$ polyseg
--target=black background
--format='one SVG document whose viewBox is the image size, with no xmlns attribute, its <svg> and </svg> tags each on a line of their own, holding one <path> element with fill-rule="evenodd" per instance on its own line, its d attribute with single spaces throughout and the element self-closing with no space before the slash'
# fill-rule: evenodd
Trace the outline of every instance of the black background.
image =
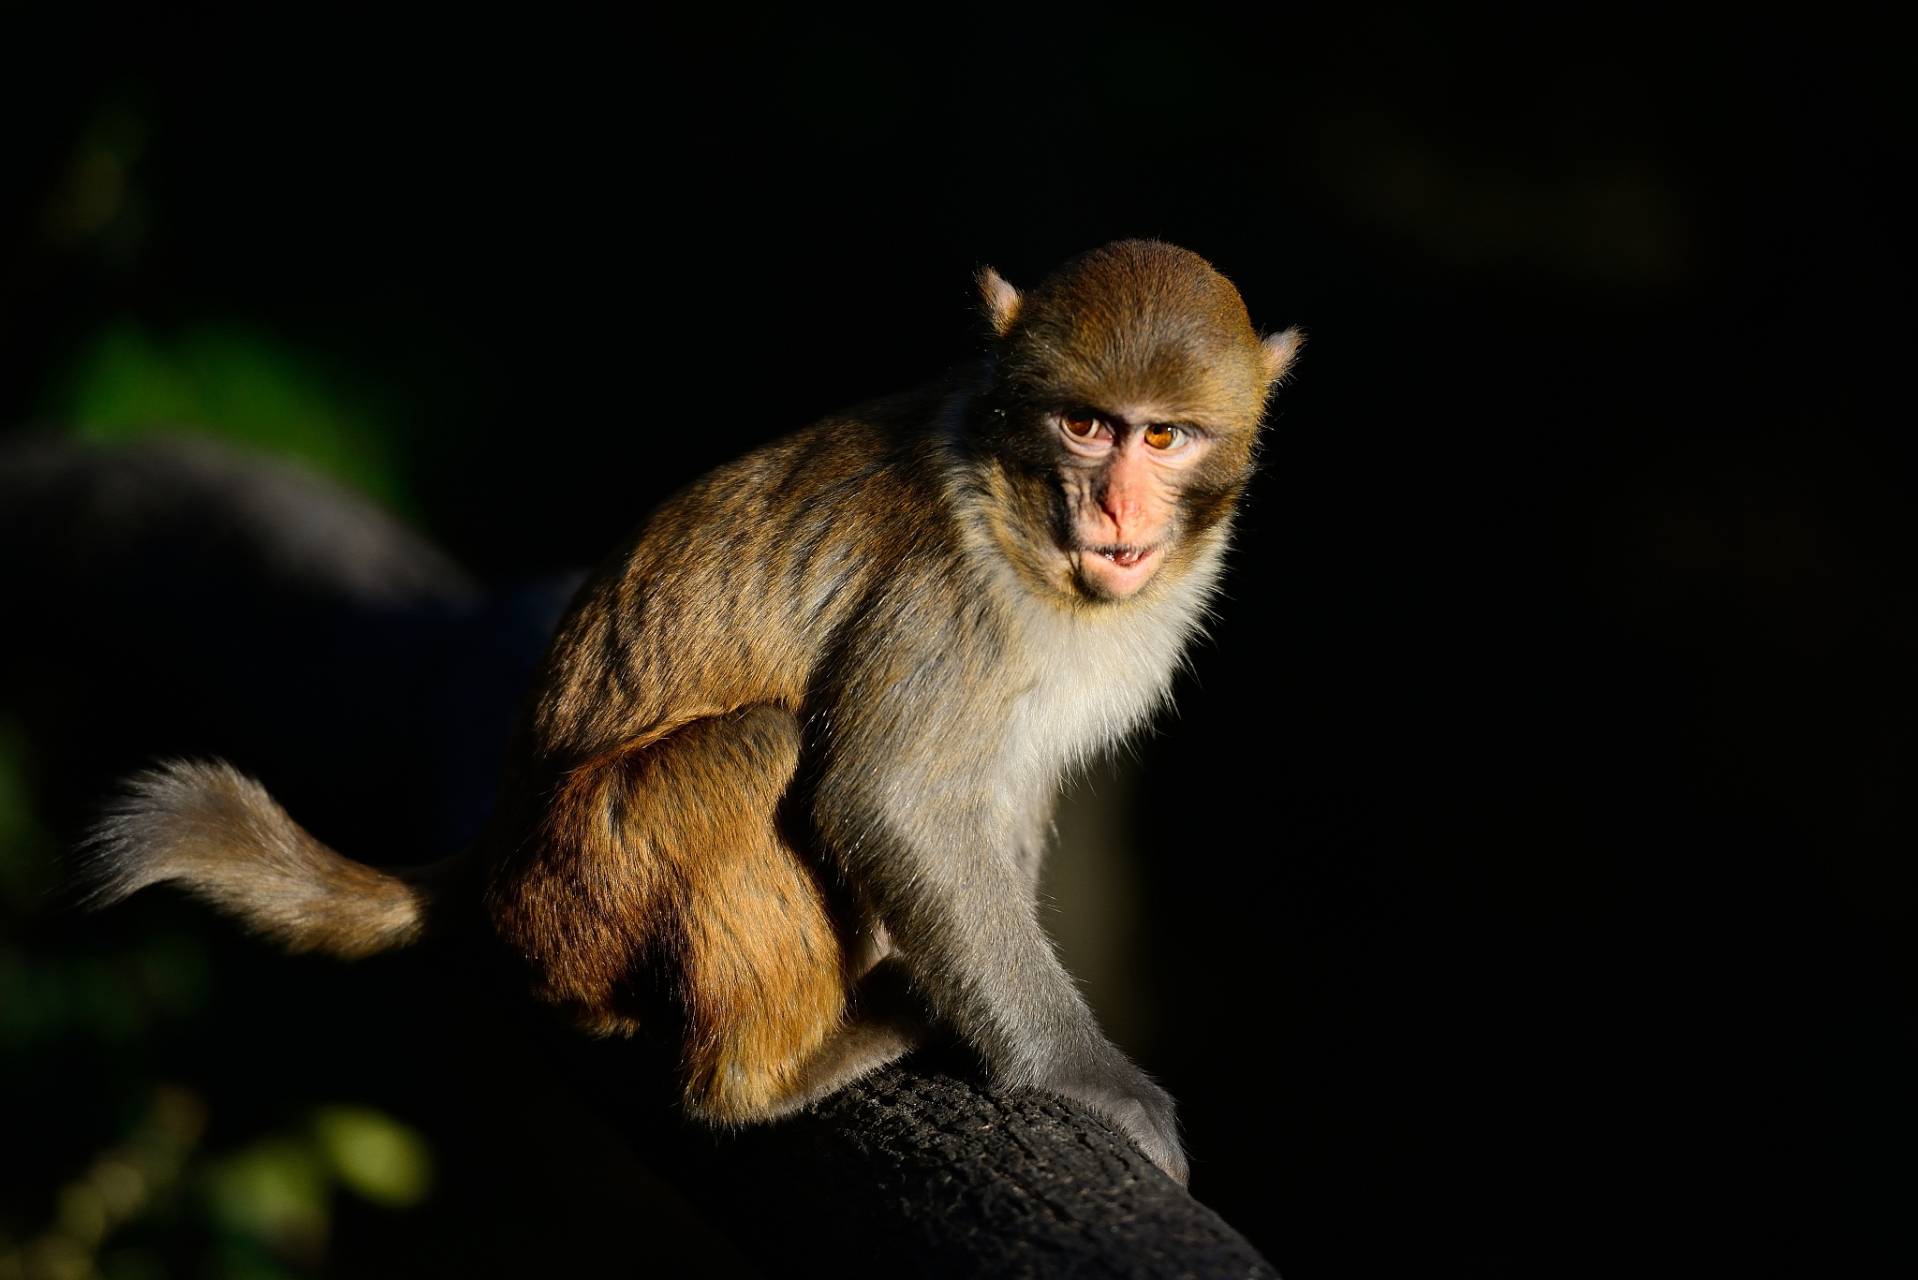
<svg viewBox="0 0 1918 1280">
<path fill-rule="evenodd" d="M 1314 13 L 1004 6 L 880 20 L 714 8 L 698 18 L 546 10 L 421 22 L 384 10 L 129 12 L 77 5 L 16 7 L 0 55 L 0 206 L 12 237 L 0 308 L 0 423 L 35 423 L 49 382 L 99 325 L 129 314 L 160 330 L 229 315 L 275 326 L 392 398 L 422 523 L 465 564 L 497 584 L 592 561 L 652 504 L 708 467 L 825 411 L 938 374 L 979 347 L 969 277 L 984 262 L 1024 285 L 1070 254 L 1121 235 L 1155 235 L 1201 251 L 1240 286 L 1260 327 L 1306 326 L 1307 353 L 1277 405 L 1217 627 L 1143 759 L 1154 1039 L 1144 1056 L 1183 1102 L 1198 1194 L 1254 1239 L 1288 1276 L 1892 1274 L 1910 1224 L 1914 776 L 1911 414 L 1895 375 L 1913 335 L 1906 302 L 1912 34 L 1820 11 L 1778 26 L 1668 8 L 1352 5 Z M 137 251 L 45 243 L 36 219 L 88 120 L 120 100 L 152 122 L 134 177 L 146 219 Z"/>
</svg>

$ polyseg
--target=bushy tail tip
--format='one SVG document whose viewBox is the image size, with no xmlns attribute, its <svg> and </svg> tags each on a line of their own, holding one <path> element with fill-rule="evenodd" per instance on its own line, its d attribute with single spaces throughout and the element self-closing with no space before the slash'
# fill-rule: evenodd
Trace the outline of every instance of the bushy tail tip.
<svg viewBox="0 0 1918 1280">
<path fill-rule="evenodd" d="M 336 853 L 295 823 L 260 784 L 220 761 L 174 761 L 131 777 L 80 848 L 77 886 L 84 903 L 95 908 L 113 903 L 151 884 L 170 881 L 242 922 L 248 929 L 296 952 L 320 952 L 351 959 L 408 944 L 425 931 L 427 896 L 421 887 Z"/>
</svg>

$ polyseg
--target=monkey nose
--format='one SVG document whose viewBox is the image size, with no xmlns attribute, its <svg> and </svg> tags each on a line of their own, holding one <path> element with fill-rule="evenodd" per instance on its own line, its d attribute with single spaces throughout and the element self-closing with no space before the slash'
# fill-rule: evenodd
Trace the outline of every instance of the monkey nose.
<svg viewBox="0 0 1918 1280">
<path fill-rule="evenodd" d="M 1154 541 L 1145 509 L 1137 502 L 1114 502 L 1108 501 L 1101 504 L 1101 512 L 1109 528 L 1110 536 L 1107 541 L 1123 544 L 1142 544 Z"/>
</svg>

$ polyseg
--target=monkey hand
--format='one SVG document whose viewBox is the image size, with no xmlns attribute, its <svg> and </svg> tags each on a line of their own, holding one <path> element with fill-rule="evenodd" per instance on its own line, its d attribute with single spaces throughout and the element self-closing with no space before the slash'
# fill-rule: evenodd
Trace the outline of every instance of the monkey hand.
<svg viewBox="0 0 1918 1280">
<path fill-rule="evenodd" d="M 1119 1129 L 1166 1174 L 1182 1186 L 1188 1183 L 1189 1169 L 1178 1133 L 1175 1103 L 1170 1095 L 1115 1049 L 1109 1049 L 1100 1061 L 1074 1064 L 1042 1084 L 1044 1088 L 1086 1106 Z"/>
</svg>

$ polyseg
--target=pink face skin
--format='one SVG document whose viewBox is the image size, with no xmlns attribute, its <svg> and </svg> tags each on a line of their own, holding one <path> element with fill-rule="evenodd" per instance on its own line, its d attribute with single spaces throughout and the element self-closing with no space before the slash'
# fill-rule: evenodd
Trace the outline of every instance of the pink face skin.
<svg viewBox="0 0 1918 1280">
<path fill-rule="evenodd" d="M 1077 410 L 1052 414 L 1052 425 L 1073 459 L 1063 470 L 1063 481 L 1070 515 L 1072 544 L 1065 548 L 1082 582 L 1104 597 L 1124 599 L 1138 592 L 1162 564 L 1165 546 L 1176 531 L 1177 499 L 1186 471 L 1203 457 L 1211 442 L 1202 429 L 1189 424 L 1169 422 L 1153 404 L 1128 406 L 1113 411 Z"/>
</svg>

